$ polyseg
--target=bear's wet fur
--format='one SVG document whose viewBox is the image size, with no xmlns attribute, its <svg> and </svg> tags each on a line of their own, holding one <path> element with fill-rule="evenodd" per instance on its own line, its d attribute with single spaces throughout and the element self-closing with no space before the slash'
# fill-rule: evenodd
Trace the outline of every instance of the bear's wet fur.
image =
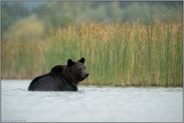
<svg viewBox="0 0 184 123">
<path fill-rule="evenodd" d="M 89 73 L 86 70 L 86 68 L 84 64 L 86 59 L 82 58 L 76 62 L 68 58 L 67 65 L 57 65 L 53 67 L 49 73 L 39 76 L 33 79 L 28 88 L 29 91 L 76 91 L 78 90 L 77 86 L 79 82 L 83 81 L 84 79 L 88 77 Z"/>
</svg>

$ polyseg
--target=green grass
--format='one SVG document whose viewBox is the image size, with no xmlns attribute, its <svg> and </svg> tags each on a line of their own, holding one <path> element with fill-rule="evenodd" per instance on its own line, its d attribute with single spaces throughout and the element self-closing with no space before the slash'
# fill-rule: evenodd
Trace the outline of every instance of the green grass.
<svg viewBox="0 0 184 123">
<path fill-rule="evenodd" d="M 26 78 L 31 79 L 34 77 L 49 71 L 55 64 L 65 64 L 68 59 L 71 58 L 77 60 L 81 57 L 85 57 L 87 69 L 90 74 L 89 78 L 83 84 L 108 85 L 113 85 L 128 86 L 132 85 L 139 86 L 148 86 L 152 85 L 161 86 L 182 86 L 183 82 L 182 69 L 183 65 L 182 54 L 183 50 L 182 37 L 183 32 L 182 27 L 182 22 L 169 22 L 171 23 L 156 22 L 150 25 L 144 25 L 137 22 L 132 24 L 124 23 L 115 23 L 111 25 L 107 25 L 102 23 L 98 23 L 92 22 L 93 23 L 88 23 L 78 26 L 69 26 L 66 28 L 56 30 L 46 39 L 41 39 L 34 41 L 29 41 L 29 39 L 21 41 L 16 41 L 10 40 L 2 41 L 2 79 L 16 78 L 21 79 Z"/>
</svg>

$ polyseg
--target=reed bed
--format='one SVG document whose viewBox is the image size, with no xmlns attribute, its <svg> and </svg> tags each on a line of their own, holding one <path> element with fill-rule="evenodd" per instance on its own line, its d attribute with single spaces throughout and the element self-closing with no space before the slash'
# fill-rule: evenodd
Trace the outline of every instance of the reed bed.
<svg viewBox="0 0 184 123">
<path fill-rule="evenodd" d="M 88 79 L 83 84 L 103 85 L 124 86 L 183 86 L 183 70 L 182 72 L 183 62 L 182 56 L 183 48 L 183 37 L 182 22 L 167 22 L 158 21 L 149 25 L 145 25 L 138 22 L 131 23 L 119 23 L 109 24 L 94 22 L 85 23 L 81 25 L 71 25 L 65 28 L 61 28 L 54 31 L 45 39 L 34 40 L 29 41 L 29 39 L 16 41 L 12 40 L 2 41 L 2 79 L 31 79 L 39 75 L 48 72 L 55 64 L 65 64 L 68 58 L 76 60 L 83 56 L 86 58 L 86 65 L 90 75 Z"/>
</svg>

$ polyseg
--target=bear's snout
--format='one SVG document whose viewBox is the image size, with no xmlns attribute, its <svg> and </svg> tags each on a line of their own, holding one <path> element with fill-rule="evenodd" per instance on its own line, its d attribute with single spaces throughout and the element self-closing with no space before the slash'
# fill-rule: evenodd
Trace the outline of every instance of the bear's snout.
<svg viewBox="0 0 184 123">
<path fill-rule="evenodd" d="M 85 77 L 86 79 L 89 75 L 89 74 L 88 72 Z"/>
<path fill-rule="evenodd" d="M 89 73 L 85 72 L 87 73 L 83 73 L 81 77 L 83 78 L 81 79 L 86 79 L 89 75 Z"/>
</svg>

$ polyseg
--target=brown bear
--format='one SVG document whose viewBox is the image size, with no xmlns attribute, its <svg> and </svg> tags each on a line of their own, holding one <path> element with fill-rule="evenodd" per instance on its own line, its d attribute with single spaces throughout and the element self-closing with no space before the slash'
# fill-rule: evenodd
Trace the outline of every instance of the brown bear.
<svg viewBox="0 0 184 123">
<path fill-rule="evenodd" d="M 39 76 L 33 79 L 28 88 L 29 91 L 76 91 L 78 90 L 77 86 L 79 82 L 83 81 L 84 79 L 88 77 L 89 73 L 86 70 L 86 68 L 84 64 L 86 59 L 82 58 L 76 62 L 68 58 L 67 65 L 57 65 L 53 67 L 49 73 Z"/>
</svg>

